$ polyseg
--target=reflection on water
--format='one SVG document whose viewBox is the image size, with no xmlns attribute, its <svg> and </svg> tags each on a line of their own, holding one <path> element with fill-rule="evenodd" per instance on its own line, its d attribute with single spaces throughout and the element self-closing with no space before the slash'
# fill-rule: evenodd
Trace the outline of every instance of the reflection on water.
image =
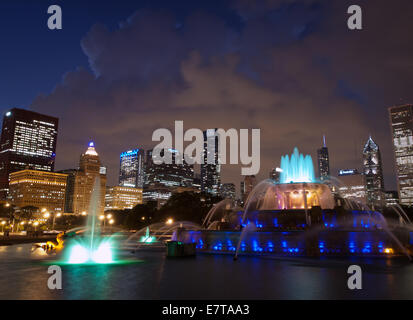
<svg viewBox="0 0 413 320">
<path fill-rule="evenodd" d="M 48 259 L 51 264 L 54 257 L 37 256 L 35 260 L 30 253 L 30 245 L 0 246 L 0 299 L 204 299 L 348 299 L 354 298 L 367 299 L 378 298 L 413 299 L 413 264 L 408 263 L 406 259 L 389 260 L 352 258 L 347 260 L 334 259 L 284 258 L 264 258 L 242 257 L 234 263 L 231 256 L 217 255 L 200 255 L 192 259 L 165 259 L 163 252 L 141 252 L 138 257 L 142 262 L 133 264 L 80 266 L 76 265 L 63 265 L 63 290 L 50 291 L 46 284 L 49 276 L 47 272 L 48 264 L 43 260 Z M 359 264 L 363 271 L 363 290 L 351 291 L 347 289 L 347 269 L 350 264 Z"/>
</svg>

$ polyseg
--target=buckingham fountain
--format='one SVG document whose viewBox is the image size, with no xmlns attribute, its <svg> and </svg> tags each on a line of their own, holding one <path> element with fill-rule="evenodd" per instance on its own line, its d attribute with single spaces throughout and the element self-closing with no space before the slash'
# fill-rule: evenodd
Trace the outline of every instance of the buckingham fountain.
<svg viewBox="0 0 413 320">
<path fill-rule="evenodd" d="M 281 158 L 281 173 L 279 182 L 269 179 L 260 182 L 249 194 L 243 209 L 238 208 L 227 199 L 215 205 L 205 219 L 204 228 L 200 230 L 186 230 L 183 236 L 185 240 L 196 244 L 197 252 L 233 254 L 235 259 L 239 254 L 260 255 L 305 256 L 378 256 L 386 257 L 403 255 L 409 258 L 413 247 L 413 228 L 407 223 L 396 222 L 386 219 L 380 212 L 370 209 L 365 205 L 348 199 L 344 199 L 332 192 L 329 185 L 315 178 L 313 163 L 310 155 L 303 156 L 296 147 L 291 155 L 286 155 Z"/>
<path fill-rule="evenodd" d="M 228 254 L 233 255 L 235 260 L 239 255 L 254 255 L 299 256 L 315 257 L 326 256 L 356 256 L 385 257 L 406 256 L 410 261 L 413 250 L 413 226 L 407 216 L 400 207 L 394 210 L 399 216 L 399 220 L 386 219 L 381 212 L 369 209 L 365 204 L 352 200 L 343 198 L 332 190 L 331 182 L 319 181 L 315 178 L 313 163 L 310 155 L 303 156 L 296 147 L 291 155 L 286 155 L 281 158 L 281 170 L 279 182 L 269 179 L 259 182 L 250 193 L 243 208 L 237 207 L 232 200 L 226 199 L 214 205 L 205 218 L 202 226 L 186 221 L 178 221 L 170 224 L 158 223 L 145 227 L 126 239 L 119 236 L 112 230 L 103 234 L 98 221 L 97 208 L 100 182 L 96 181 L 91 200 L 90 213 L 86 226 L 69 232 L 57 239 L 58 244 L 55 248 L 63 253 L 61 262 L 71 264 L 104 264 L 123 263 L 116 255 L 126 251 L 130 253 L 142 250 L 165 250 L 166 243 L 168 256 L 185 256 L 197 253 Z"/>
</svg>

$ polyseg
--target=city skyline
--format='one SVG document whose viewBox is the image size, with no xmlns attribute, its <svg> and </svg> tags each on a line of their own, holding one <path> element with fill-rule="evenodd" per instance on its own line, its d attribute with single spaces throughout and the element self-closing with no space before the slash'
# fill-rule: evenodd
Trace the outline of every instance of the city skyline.
<svg viewBox="0 0 413 320">
<path fill-rule="evenodd" d="M 399 1 L 389 9 L 383 1 L 364 5 L 367 12 L 366 24 L 370 26 L 361 32 L 349 32 L 343 17 L 347 7 L 346 1 L 340 1 L 287 4 L 282 1 L 275 1 L 261 6 L 241 1 L 184 2 L 178 9 L 164 1 L 134 3 L 130 1 L 96 7 L 75 1 L 63 5 L 64 15 L 69 15 L 60 33 L 54 33 L 39 22 L 45 13 L 41 6 L 32 11 L 22 23 L 31 29 L 31 35 L 40 45 L 41 55 L 37 54 L 35 65 L 24 46 L 34 42 L 28 40 L 23 28 L 13 28 L 16 37 L 4 36 L 10 52 L 18 51 L 24 59 L 8 59 L 8 52 L 3 52 L 4 61 L 10 61 L 3 74 L 15 74 L 14 78 L 0 79 L 5 92 L 0 98 L 1 112 L 15 106 L 57 116 L 61 120 L 57 149 L 56 170 L 71 168 L 88 140 L 95 140 L 107 168 L 109 185 L 117 185 L 119 154 L 137 145 L 146 150 L 152 148 L 151 135 L 154 129 L 173 126 L 174 120 L 182 119 L 190 127 L 203 129 L 221 127 L 225 129 L 254 127 L 263 129 L 259 180 L 267 177 L 268 170 L 276 166 L 282 154 L 291 153 L 291 145 L 296 146 L 315 160 L 320 138 L 325 133 L 329 143 L 331 173 L 336 176 L 339 169 L 347 167 L 361 168 L 363 143 L 371 132 L 382 149 L 385 190 L 396 190 L 396 184 L 391 133 L 388 123 L 388 107 L 412 102 L 413 98 L 409 85 L 412 77 L 403 71 L 409 60 L 410 44 L 404 40 L 412 22 L 401 13 L 410 11 L 412 4 Z M 238 188 L 241 178 L 238 167 L 226 165 L 222 172 L 221 182 L 233 182 Z M 19 6 L 10 2 L 3 20 L 13 26 L 13 17 L 19 13 Z M 382 24 L 381 17 L 384 8 L 399 19 Z M 386 70 L 387 77 L 377 77 L 377 65 Z M 167 57 L 162 54 L 165 45 L 176 53 Z M 57 49 L 53 55 L 42 49 L 53 44 Z M 36 83 L 29 80 L 32 73 L 40 74 Z M 378 41 L 377 34 L 387 34 L 386 41 Z M 86 9 L 91 14 L 86 17 L 78 14 Z M 15 67 L 19 60 L 24 64 L 22 68 Z M 391 64 L 392 59 L 405 63 Z M 351 56 L 344 54 L 351 47 Z M 156 34 L 152 25 L 158 25 Z M 12 67 L 15 73 L 7 72 Z"/>
</svg>

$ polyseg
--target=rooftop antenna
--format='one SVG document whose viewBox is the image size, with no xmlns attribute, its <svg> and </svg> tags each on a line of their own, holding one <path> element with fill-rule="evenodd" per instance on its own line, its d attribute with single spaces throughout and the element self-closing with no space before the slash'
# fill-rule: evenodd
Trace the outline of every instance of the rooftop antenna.
<svg viewBox="0 0 413 320">
<path fill-rule="evenodd" d="M 324 133 L 323 136 L 323 147 L 326 148 L 326 138 Z"/>
</svg>

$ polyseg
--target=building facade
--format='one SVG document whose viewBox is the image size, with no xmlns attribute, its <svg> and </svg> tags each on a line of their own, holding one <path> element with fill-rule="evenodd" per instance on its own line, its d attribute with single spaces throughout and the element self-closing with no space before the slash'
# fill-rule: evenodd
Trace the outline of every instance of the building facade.
<svg viewBox="0 0 413 320">
<path fill-rule="evenodd" d="M 98 203 L 94 204 L 98 214 L 103 214 L 105 206 L 106 182 L 106 168 L 102 166 L 99 156 L 95 149 L 93 142 L 90 142 L 87 151 L 80 156 L 79 168 L 76 173 L 75 176 L 73 192 L 73 202 L 72 206 L 74 214 L 81 214 L 84 212 L 88 213 L 93 208 L 91 205 L 92 196 L 94 195 L 93 191 L 98 192 L 94 200 Z"/>
<path fill-rule="evenodd" d="M 387 191 L 385 192 L 385 196 L 386 206 L 389 207 L 394 206 L 399 204 L 398 192 L 396 191 Z"/>
<path fill-rule="evenodd" d="M 317 150 L 318 166 L 318 172 L 320 180 L 326 180 L 330 176 L 329 155 L 328 149 L 326 145 L 326 140 L 324 135 L 323 138 L 323 146 Z"/>
<path fill-rule="evenodd" d="M 119 184 L 120 186 L 138 188 L 143 188 L 145 175 L 144 168 L 145 161 L 144 160 L 145 154 L 143 149 L 135 149 L 120 153 L 120 163 Z"/>
<path fill-rule="evenodd" d="M 54 170 L 58 125 L 58 119 L 53 117 L 22 109 L 14 108 L 6 112 L 3 118 L 3 124 L 0 142 L 0 199 L 6 199 L 8 191 L 10 173 L 27 169 L 46 171 L 50 172 Z"/>
<path fill-rule="evenodd" d="M 105 210 L 118 210 L 131 209 L 137 205 L 143 203 L 142 198 L 142 194 L 143 188 L 135 188 L 119 186 L 115 186 L 113 187 L 109 187 L 106 189 L 105 204 Z"/>
<path fill-rule="evenodd" d="M 393 145 L 395 160 L 395 165 L 398 185 L 399 199 L 401 205 L 413 205 L 413 105 L 403 105 L 389 108 L 390 125 L 392 131 Z"/>
<path fill-rule="evenodd" d="M 160 151 L 160 157 L 165 157 L 170 156 L 172 160 L 172 163 L 164 163 L 156 164 L 155 162 L 159 160 L 153 154 L 153 150 L 149 150 L 147 153 L 146 164 L 146 176 L 145 187 L 160 185 L 173 188 L 174 187 L 192 187 L 194 176 L 194 172 L 193 165 L 189 165 L 184 159 L 182 164 L 177 164 L 175 160 L 178 155 L 178 150 L 169 149 Z"/>
<path fill-rule="evenodd" d="M 370 135 L 364 147 L 363 152 L 363 173 L 365 176 L 367 196 L 367 203 L 372 207 L 376 208 L 385 206 L 385 202 L 384 185 L 382 163 L 381 159 L 381 155 L 379 147 L 373 140 Z"/>
<path fill-rule="evenodd" d="M 59 173 L 55 173 L 43 171 L 31 170 L 27 169 L 10 174 L 9 192 L 10 196 L 10 201 L 16 206 L 22 208 L 29 206 L 38 207 L 40 210 L 45 209 L 53 213 L 60 213 L 64 212 L 67 175 Z"/>
<path fill-rule="evenodd" d="M 204 138 L 203 162 L 201 165 L 201 188 L 202 192 L 209 193 L 213 195 L 219 195 L 219 190 L 221 182 L 221 166 L 218 160 L 219 158 L 219 142 L 218 137 L 216 133 L 217 129 L 209 129 L 203 132 Z"/>
<path fill-rule="evenodd" d="M 225 183 L 221 185 L 220 193 L 221 197 L 225 199 L 229 199 L 236 200 L 236 191 L 235 184 L 231 183 Z"/>
<path fill-rule="evenodd" d="M 342 184 L 338 187 L 339 194 L 342 198 L 354 200 L 366 204 L 367 202 L 367 194 L 365 178 L 363 174 L 359 173 L 357 169 L 344 169 L 339 171 L 339 179 Z"/>
</svg>

